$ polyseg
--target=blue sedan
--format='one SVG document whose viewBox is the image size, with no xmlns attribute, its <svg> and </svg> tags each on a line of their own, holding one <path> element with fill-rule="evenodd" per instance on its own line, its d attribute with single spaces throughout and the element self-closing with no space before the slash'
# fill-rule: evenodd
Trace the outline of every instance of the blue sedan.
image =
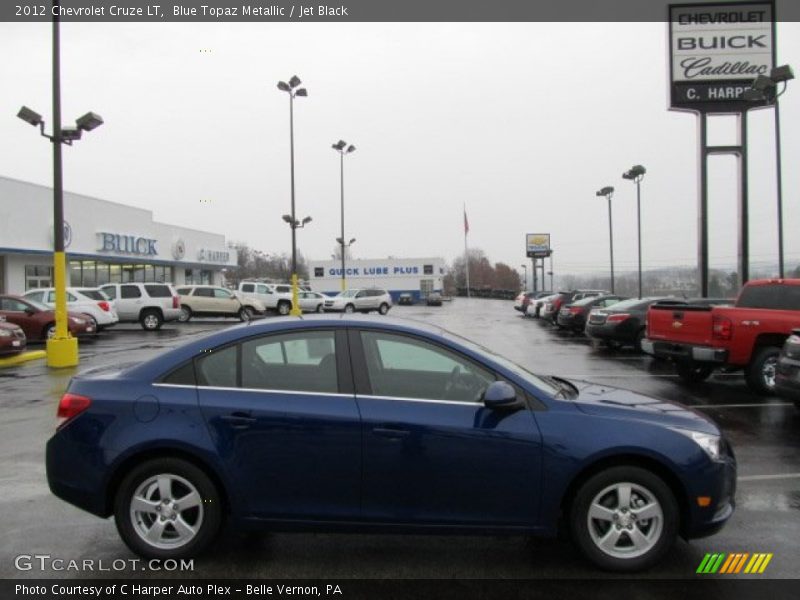
<svg viewBox="0 0 800 600">
<path fill-rule="evenodd" d="M 529 533 L 553 537 L 564 526 L 587 558 L 602 568 L 632 572 L 658 562 L 679 535 L 690 539 L 718 531 L 733 513 L 736 465 L 732 450 L 712 421 L 682 406 L 617 388 L 535 374 L 457 335 L 403 320 L 329 315 L 253 322 L 226 329 L 136 365 L 104 367 L 75 376 L 58 407 L 61 424 L 47 446 L 47 478 L 53 494 L 100 517 L 114 516 L 122 540 L 140 556 L 165 559 L 193 556 L 209 546 L 224 523 L 273 530 Z"/>
</svg>

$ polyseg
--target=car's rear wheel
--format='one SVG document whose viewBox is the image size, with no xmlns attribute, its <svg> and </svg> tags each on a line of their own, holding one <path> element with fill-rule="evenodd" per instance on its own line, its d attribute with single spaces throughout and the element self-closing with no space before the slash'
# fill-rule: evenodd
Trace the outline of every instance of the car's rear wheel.
<svg viewBox="0 0 800 600">
<path fill-rule="evenodd" d="M 222 521 L 222 511 L 219 492 L 209 477 L 197 466 L 177 458 L 161 458 L 148 461 L 136 467 L 124 477 L 115 497 L 114 512 L 118 532 L 128 547 L 141 557 L 162 559 L 189 557 L 199 553 L 211 543 L 218 532 Z"/>
<path fill-rule="evenodd" d="M 316 312 L 319 313 L 323 312 L 323 304 L 321 303 L 319 304 L 318 304 L 316 308 Z"/>
<path fill-rule="evenodd" d="M 163 323 L 163 319 L 160 313 L 155 310 L 145 310 L 140 317 L 140 323 L 142 328 L 146 330 L 151 331 L 160 329 Z"/>
<path fill-rule="evenodd" d="M 192 317 L 192 309 L 187 306 L 182 305 L 180 309 L 179 320 L 181 322 L 188 322 Z"/>
<path fill-rule="evenodd" d="M 53 339 L 55 336 L 56 331 L 56 327 L 55 322 L 47 325 L 44 329 L 42 334 L 42 338 L 46 340 Z"/>
<path fill-rule="evenodd" d="M 277 308 L 279 314 L 285 316 L 289 314 L 291 310 L 291 305 L 288 301 L 283 301 L 278 304 Z"/>
<path fill-rule="evenodd" d="M 344 312 L 347 313 L 353 313 L 355 312 L 355 308 L 353 304 L 347 304 L 344 308 Z"/>
<path fill-rule="evenodd" d="M 619 466 L 602 471 L 589 478 L 580 488 L 571 507 L 570 521 L 573 538 L 588 559 L 603 569 L 618 571 L 634 571 L 644 569 L 654 564 L 667 552 L 674 542 L 679 528 L 679 511 L 673 493 L 662 479 L 650 471 L 635 466 Z"/>
<path fill-rule="evenodd" d="M 100 331 L 100 328 L 96 320 L 93 316 L 89 315 L 85 316 L 89 322 L 89 324 L 93 329 L 93 333 L 96 334 Z"/>
<path fill-rule="evenodd" d="M 378 311 L 381 315 L 385 315 L 389 312 L 389 307 L 387 303 L 382 303 L 379 308 Z"/>
<path fill-rule="evenodd" d="M 709 377 L 713 371 L 713 367 L 705 365 L 701 365 L 689 362 L 680 361 L 676 363 L 676 371 L 681 380 L 687 383 L 698 383 L 703 381 Z"/>
<path fill-rule="evenodd" d="M 779 348 L 770 346 L 763 348 L 756 353 L 754 358 L 746 370 L 745 374 L 748 385 L 753 391 L 762 394 L 773 394 L 775 389 L 775 378 L 778 359 L 780 352 Z"/>
</svg>

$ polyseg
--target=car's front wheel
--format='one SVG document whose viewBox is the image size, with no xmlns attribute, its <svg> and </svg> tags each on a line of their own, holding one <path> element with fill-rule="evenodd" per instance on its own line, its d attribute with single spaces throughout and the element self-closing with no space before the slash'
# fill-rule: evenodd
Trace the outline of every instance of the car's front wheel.
<svg viewBox="0 0 800 600">
<path fill-rule="evenodd" d="M 355 312 L 355 308 L 353 304 L 347 304 L 344 308 L 344 312 L 347 313 L 353 313 Z"/>
<path fill-rule="evenodd" d="M 570 519 L 571 530 L 575 541 L 587 558 L 601 568 L 617 571 L 636 571 L 652 566 L 666 553 L 673 544 L 679 528 L 679 513 L 677 503 L 671 490 L 661 478 L 646 469 L 633 466 L 618 466 L 601 471 L 590 478 L 579 488 L 571 508 Z"/>
<path fill-rule="evenodd" d="M 249 308 L 242 306 L 238 312 L 238 317 L 242 322 L 249 321 L 251 318 L 251 310 L 253 309 L 247 309 Z"/>
<path fill-rule="evenodd" d="M 207 475 L 197 466 L 177 458 L 161 458 L 148 461 L 137 466 L 125 476 L 116 494 L 114 508 L 115 519 L 118 531 L 123 540 L 132 551 L 143 557 L 161 559 L 191 557 L 199 553 L 212 542 L 219 530 L 222 519 L 219 491 Z"/>
<path fill-rule="evenodd" d="M 280 315 L 285 316 L 289 314 L 291 310 L 291 302 L 283 301 L 278 304 L 277 308 Z"/>
</svg>

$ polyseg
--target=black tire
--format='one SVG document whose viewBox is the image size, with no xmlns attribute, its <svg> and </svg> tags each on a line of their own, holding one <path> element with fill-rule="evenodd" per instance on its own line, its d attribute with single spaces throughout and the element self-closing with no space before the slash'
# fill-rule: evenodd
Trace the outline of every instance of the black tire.
<svg viewBox="0 0 800 600">
<path fill-rule="evenodd" d="M 202 469 L 182 459 L 166 457 L 147 461 L 133 468 L 123 479 L 114 497 L 114 516 L 118 532 L 127 546 L 138 555 L 150 559 L 185 558 L 197 555 L 211 543 L 219 532 L 223 515 L 219 490 Z M 158 508 L 159 512 L 131 515 L 131 503 L 138 493 L 139 498 L 147 496 Z M 169 515 L 173 515 L 194 527 L 196 531 L 182 543 L 171 536 L 180 535 L 177 528 L 170 523 Z M 161 547 L 144 539 L 144 530 L 148 524 L 154 526 L 160 521 L 164 533 Z M 172 500 L 165 503 L 157 483 L 147 484 L 161 475 L 174 480 L 169 488 Z M 198 497 L 196 506 L 173 509 L 193 487 Z"/>
<path fill-rule="evenodd" d="M 712 373 L 714 369 L 713 367 L 706 365 L 680 361 L 681 362 L 676 362 L 676 371 L 681 380 L 687 383 L 698 383 L 707 379 Z"/>
<path fill-rule="evenodd" d="M 280 315 L 285 316 L 289 314 L 291 310 L 291 303 L 287 301 L 280 301 L 277 306 L 277 310 Z"/>
<path fill-rule="evenodd" d="M 55 337 L 56 326 L 55 323 L 50 323 L 43 328 L 42 335 L 42 340 L 46 340 L 51 339 Z"/>
<path fill-rule="evenodd" d="M 161 314 L 158 310 L 148 309 L 141 312 L 139 321 L 141 326 L 144 330 L 152 331 L 160 329 L 163 324 L 163 318 Z"/>
<path fill-rule="evenodd" d="M 181 304 L 181 312 L 178 320 L 181 322 L 188 322 L 192 318 L 193 314 L 191 308 L 187 306 Z"/>
<path fill-rule="evenodd" d="M 670 488 L 660 477 L 645 469 L 633 466 L 618 466 L 599 472 L 591 477 L 580 487 L 570 508 L 569 521 L 573 539 L 587 558 L 601 568 L 614 571 L 627 572 L 643 570 L 657 563 L 673 545 L 679 528 L 679 512 L 677 502 Z M 657 507 L 658 513 L 648 519 L 637 519 L 638 512 L 645 507 Z M 590 518 L 592 505 L 599 506 L 602 514 L 614 515 L 614 519 Z M 621 502 L 619 491 L 625 488 L 630 488 L 630 499 L 626 505 Z M 606 549 L 599 547 L 603 538 L 612 540 L 617 539 L 613 547 Z M 640 548 L 635 547 L 634 538 L 640 540 Z"/>
<path fill-rule="evenodd" d="M 247 307 L 242 306 L 238 312 L 238 318 L 243 322 L 249 321 L 251 317 Z"/>
<path fill-rule="evenodd" d="M 775 371 L 780 349 L 776 347 L 768 346 L 770 347 L 764 347 L 757 351 L 751 362 L 745 370 L 745 376 L 748 386 L 755 392 L 761 394 L 770 395 L 774 394 L 775 388 Z"/>
<path fill-rule="evenodd" d="M 344 312 L 350 314 L 354 313 L 355 312 L 355 308 L 353 304 L 347 304 L 344 308 Z"/>
<path fill-rule="evenodd" d="M 323 312 L 323 304 L 319 304 L 318 306 L 317 304 L 316 310 L 315 312 L 319 313 Z"/>
<path fill-rule="evenodd" d="M 379 308 L 378 311 L 381 315 L 385 315 L 389 312 L 389 308 L 388 304 L 384 303 L 382 303 Z"/>
</svg>

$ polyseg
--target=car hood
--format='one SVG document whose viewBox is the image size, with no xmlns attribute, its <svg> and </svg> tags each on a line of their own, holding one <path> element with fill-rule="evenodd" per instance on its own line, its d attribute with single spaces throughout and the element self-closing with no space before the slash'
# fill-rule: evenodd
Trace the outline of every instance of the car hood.
<svg viewBox="0 0 800 600">
<path fill-rule="evenodd" d="M 720 435 L 719 428 L 706 416 L 690 408 L 675 402 L 660 399 L 624 389 L 582 381 L 571 381 L 579 390 L 578 396 L 572 400 L 578 409 L 587 414 L 611 418 L 643 421 L 668 427 L 675 427 L 698 432 Z"/>
</svg>

